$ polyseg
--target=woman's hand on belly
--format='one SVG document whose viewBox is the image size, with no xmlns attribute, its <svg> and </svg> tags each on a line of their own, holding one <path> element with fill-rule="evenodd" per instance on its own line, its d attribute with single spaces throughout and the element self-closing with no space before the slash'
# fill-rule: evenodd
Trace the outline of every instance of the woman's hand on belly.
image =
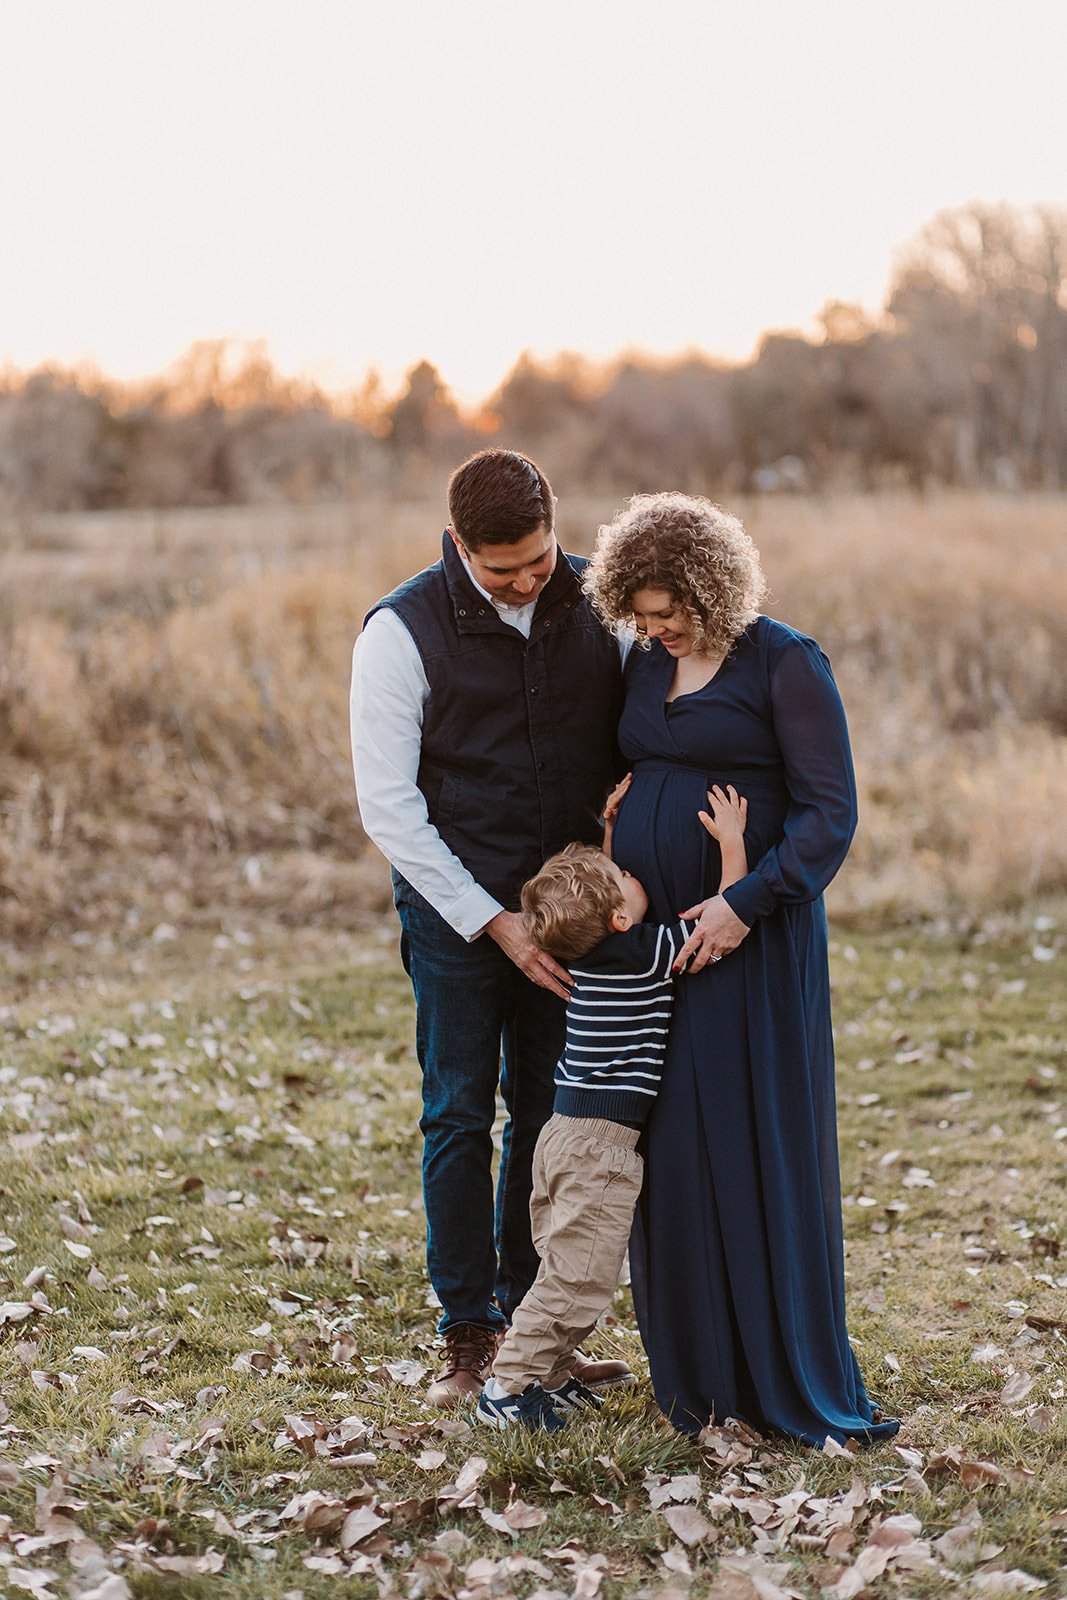
<svg viewBox="0 0 1067 1600">
<path fill-rule="evenodd" d="M 676 972 L 684 967 L 690 973 L 697 972 L 711 962 L 717 961 L 738 946 L 750 931 L 749 927 L 737 917 L 720 893 L 680 913 L 683 920 L 697 919 L 697 927 L 681 949 L 674 965 Z"/>
</svg>

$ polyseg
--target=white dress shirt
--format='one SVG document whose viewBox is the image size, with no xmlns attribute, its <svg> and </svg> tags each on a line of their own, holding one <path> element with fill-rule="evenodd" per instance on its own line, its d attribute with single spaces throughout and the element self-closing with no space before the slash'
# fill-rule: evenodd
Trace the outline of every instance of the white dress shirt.
<svg viewBox="0 0 1067 1600">
<path fill-rule="evenodd" d="M 429 686 L 416 643 L 399 617 L 390 608 L 383 608 L 370 619 L 354 646 L 350 707 L 351 737 L 357 796 L 364 831 L 394 867 L 464 939 L 475 939 L 503 908 L 476 880 L 441 837 L 429 818 L 425 798 L 417 786 L 424 709 L 429 695 Z M 537 600 L 518 608 L 497 601 L 479 585 L 464 562 L 472 583 L 506 622 L 528 639 Z M 624 660 L 633 635 L 619 639 Z"/>
</svg>

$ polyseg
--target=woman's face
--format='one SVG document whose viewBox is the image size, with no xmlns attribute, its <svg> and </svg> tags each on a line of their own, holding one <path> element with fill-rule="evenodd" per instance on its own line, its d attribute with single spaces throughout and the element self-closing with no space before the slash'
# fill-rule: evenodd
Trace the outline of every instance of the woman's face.
<svg viewBox="0 0 1067 1600">
<path fill-rule="evenodd" d="M 630 607 L 637 629 L 650 638 L 658 639 L 671 656 L 678 659 L 689 655 L 693 649 L 691 625 L 669 592 L 643 588 L 634 592 L 630 601 Z"/>
</svg>

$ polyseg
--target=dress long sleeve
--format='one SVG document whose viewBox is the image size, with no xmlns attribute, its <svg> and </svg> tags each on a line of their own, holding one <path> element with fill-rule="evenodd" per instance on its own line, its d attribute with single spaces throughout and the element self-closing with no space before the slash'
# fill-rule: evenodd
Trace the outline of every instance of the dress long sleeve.
<svg viewBox="0 0 1067 1600">
<path fill-rule="evenodd" d="M 812 902 L 824 891 L 845 859 L 857 823 L 856 787 L 844 710 L 827 658 L 815 642 L 795 635 L 778 646 L 769 667 L 773 727 L 782 753 L 789 804 L 782 838 L 761 857 L 749 874 L 725 891 L 724 898 L 738 917 L 749 926 L 779 905 Z"/>
</svg>

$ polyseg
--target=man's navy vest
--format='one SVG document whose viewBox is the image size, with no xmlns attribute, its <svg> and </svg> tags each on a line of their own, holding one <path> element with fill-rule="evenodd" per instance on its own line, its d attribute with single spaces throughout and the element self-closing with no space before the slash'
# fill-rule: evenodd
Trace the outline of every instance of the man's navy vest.
<svg viewBox="0 0 1067 1600">
<path fill-rule="evenodd" d="M 579 583 L 585 560 L 558 551 L 554 573 L 538 597 L 528 641 L 503 619 L 473 584 L 446 531 L 442 560 L 413 577 L 379 602 L 369 614 L 387 606 L 404 622 L 419 651 L 430 692 L 424 711 L 418 786 L 426 800 L 431 823 L 481 886 L 509 910 L 518 909 L 520 887 L 550 855 L 572 841 L 600 842 L 600 812 L 619 768 L 615 735 L 622 698 L 618 642 L 598 620 Z"/>
</svg>

